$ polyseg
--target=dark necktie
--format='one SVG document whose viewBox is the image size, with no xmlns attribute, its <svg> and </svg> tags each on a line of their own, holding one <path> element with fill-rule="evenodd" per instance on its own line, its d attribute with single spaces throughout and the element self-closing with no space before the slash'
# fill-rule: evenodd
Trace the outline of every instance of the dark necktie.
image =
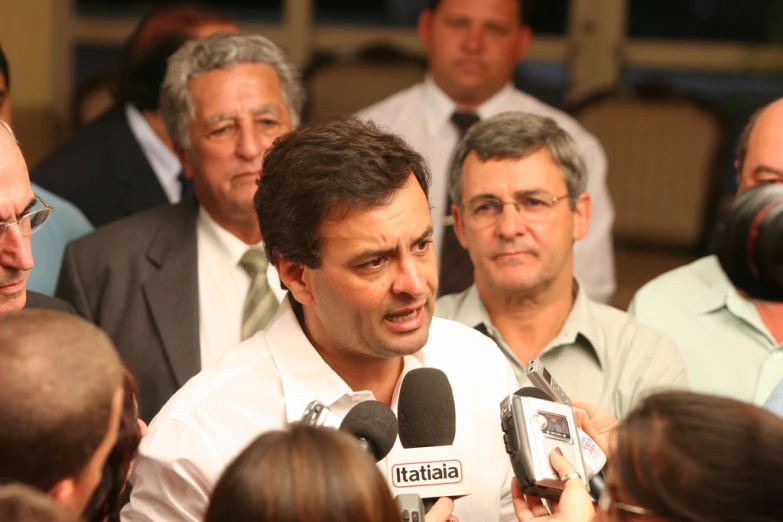
<svg viewBox="0 0 783 522">
<path fill-rule="evenodd" d="M 446 210 L 447 222 L 444 227 L 444 232 L 440 260 L 439 295 L 444 295 L 461 292 L 469 287 L 473 282 L 473 266 L 468 253 L 460 244 L 454 232 L 454 228 L 450 221 L 452 201 L 447 193 Z M 476 113 L 457 111 L 451 115 L 451 121 L 458 130 L 460 139 L 464 136 L 468 129 L 480 119 Z"/>
<path fill-rule="evenodd" d="M 178 174 L 177 178 L 180 184 L 180 193 L 181 199 L 193 192 L 193 184 L 192 180 L 184 175 L 184 171 L 180 170 L 179 174 Z"/>
</svg>

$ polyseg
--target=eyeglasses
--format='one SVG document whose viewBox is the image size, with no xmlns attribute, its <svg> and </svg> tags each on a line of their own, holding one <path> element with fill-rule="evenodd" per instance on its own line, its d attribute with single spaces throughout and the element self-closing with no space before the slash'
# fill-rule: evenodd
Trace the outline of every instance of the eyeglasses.
<svg viewBox="0 0 783 522">
<path fill-rule="evenodd" d="M 482 196 L 474 198 L 461 206 L 465 211 L 465 220 L 476 227 L 495 226 L 499 221 L 506 205 L 512 205 L 524 220 L 531 223 L 545 221 L 549 218 L 556 203 L 568 198 L 568 194 L 560 196 L 553 196 L 544 192 L 534 192 L 520 195 L 514 201 L 504 201 L 492 196 Z"/>
<path fill-rule="evenodd" d="M 611 520 L 623 521 L 628 519 L 625 514 L 641 515 L 642 516 L 653 517 L 657 515 L 650 510 L 640 507 L 613 500 L 610 495 L 608 489 L 604 489 L 601 493 L 598 500 L 598 505 L 599 509 L 607 514 Z"/>
<path fill-rule="evenodd" d="M 50 216 L 54 208 L 37 195 L 35 197 L 36 201 L 33 205 L 31 210 L 18 217 L 16 221 L 0 221 L 0 237 L 12 226 L 18 226 L 20 231 L 23 236 L 28 236 L 40 229 Z M 43 208 L 40 208 L 42 204 Z"/>
</svg>

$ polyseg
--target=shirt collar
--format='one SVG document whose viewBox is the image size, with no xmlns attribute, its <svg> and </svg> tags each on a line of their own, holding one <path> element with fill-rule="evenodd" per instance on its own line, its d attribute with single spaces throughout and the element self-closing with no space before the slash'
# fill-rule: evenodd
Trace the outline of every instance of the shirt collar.
<svg viewBox="0 0 783 522">
<path fill-rule="evenodd" d="M 247 250 L 252 247 L 263 246 L 262 242 L 255 245 L 248 245 L 231 233 L 219 225 L 201 205 L 199 208 L 197 226 L 203 233 L 203 238 L 206 242 L 205 247 L 213 254 L 212 258 L 220 264 L 219 269 L 228 271 L 236 267 Z"/>
<path fill-rule="evenodd" d="M 376 399 L 368 390 L 354 392 L 342 379 L 319 355 L 303 331 L 287 296 L 282 302 L 266 333 L 268 346 L 279 372 L 285 399 L 287 422 L 298 422 L 310 401 L 318 400 L 343 418 L 355 403 Z M 415 354 L 403 357 L 403 370 L 394 392 L 393 407 L 395 411 L 402 379 L 407 372 L 427 365 L 423 349 Z"/>
<path fill-rule="evenodd" d="M 137 140 L 145 156 L 153 167 L 158 177 L 165 179 L 177 179 L 181 170 L 181 165 L 175 153 L 164 144 L 158 137 L 140 112 L 132 104 L 128 103 L 124 107 L 127 120 L 132 133 Z"/>
<path fill-rule="evenodd" d="M 543 353 L 559 346 L 575 344 L 580 335 L 586 340 L 586 344 L 595 354 L 602 369 L 606 367 L 607 355 L 605 349 L 600 342 L 600 335 L 596 327 L 596 322 L 591 309 L 591 303 L 582 285 L 574 277 L 574 286 L 576 293 L 574 303 L 560 332 L 542 351 Z M 492 336 L 502 337 L 492 324 L 487 310 L 478 293 L 475 283 L 460 298 L 453 320 L 471 326 L 475 328 L 483 324 Z"/>
<path fill-rule="evenodd" d="M 458 107 L 435 82 L 430 74 L 426 74 L 423 84 L 425 116 L 425 124 L 429 135 L 437 135 L 443 132 L 449 126 L 451 116 Z M 512 84 L 508 83 L 497 93 L 478 107 L 475 112 L 483 120 L 505 111 L 510 106 L 509 97 L 513 95 L 514 88 Z"/>
<path fill-rule="evenodd" d="M 583 337 L 595 354 L 602 369 L 606 368 L 607 358 L 606 347 L 600 342 L 601 337 L 597 327 L 597 321 L 593 313 L 592 304 L 583 287 L 575 277 L 573 283 L 575 294 L 574 304 L 560 332 L 547 346 L 544 351 L 565 345 L 575 344 L 579 336 Z"/>
</svg>

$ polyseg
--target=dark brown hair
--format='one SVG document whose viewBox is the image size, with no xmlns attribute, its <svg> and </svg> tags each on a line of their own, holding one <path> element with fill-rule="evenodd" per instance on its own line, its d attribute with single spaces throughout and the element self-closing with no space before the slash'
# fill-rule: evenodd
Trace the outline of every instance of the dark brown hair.
<svg viewBox="0 0 783 522">
<path fill-rule="evenodd" d="M 617 445 L 612 457 L 612 468 L 616 472 L 620 487 L 641 505 L 667 520 L 681 522 L 770 522 L 783 520 L 783 421 L 771 413 L 752 405 L 731 399 L 690 392 L 679 391 L 661 393 L 649 396 L 625 418 L 617 432 Z"/>
<path fill-rule="evenodd" d="M 87 522 L 119 522 L 119 511 L 121 507 L 122 494 L 125 487 L 131 464 L 136 456 L 141 438 L 141 434 L 138 422 L 138 388 L 134 377 L 126 366 L 124 372 L 124 401 L 122 414 L 119 427 L 117 440 L 103 467 L 101 479 L 82 518 Z"/>
<path fill-rule="evenodd" d="M 334 118 L 306 124 L 278 139 L 265 156 L 259 187 L 255 196 L 255 205 L 268 259 L 275 261 L 276 256 L 314 268 L 320 267 L 318 228 L 325 219 L 340 219 L 353 210 L 362 210 L 387 204 L 398 190 L 404 188 L 412 173 L 426 195 L 429 187 L 430 173 L 425 160 L 400 137 L 380 130 L 375 124 L 352 118 Z"/>
<path fill-rule="evenodd" d="M 96 326 L 77 316 L 49 310 L 35 310 L 8 312 L 0 315 L 0 382 L 2 386 L 0 399 L 0 484 L 16 480 L 47 492 L 60 480 L 78 476 L 106 438 L 111 418 L 114 395 L 122 386 L 122 364 L 116 350 L 106 334 Z"/>
<path fill-rule="evenodd" d="M 265 433 L 252 442 L 228 467 L 216 485 L 204 522 L 342 522 L 351 520 L 367 522 L 400 522 L 400 517 L 387 485 L 368 452 L 349 434 L 328 428 L 294 425 L 287 430 Z"/>
</svg>

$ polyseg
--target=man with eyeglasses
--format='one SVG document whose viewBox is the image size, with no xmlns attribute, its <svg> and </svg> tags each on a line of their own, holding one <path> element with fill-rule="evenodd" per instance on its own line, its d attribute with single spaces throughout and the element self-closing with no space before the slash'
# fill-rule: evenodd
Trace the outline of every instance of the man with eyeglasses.
<svg viewBox="0 0 783 522">
<path fill-rule="evenodd" d="M 70 312 L 75 311 L 66 302 L 26 290 L 27 281 L 34 264 L 30 240 L 30 235 L 41 228 L 54 209 L 33 192 L 24 158 L 12 130 L 6 122 L 0 118 L 0 313 L 27 308 L 47 308 Z"/>
<path fill-rule="evenodd" d="M 574 243 L 584 237 L 590 224 L 591 198 L 586 191 L 587 177 L 585 163 L 573 139 L 549 117 L 509 111 L 475 124 L 459 144 L 451 168 L 449 185 L 455 234 L 469 253 L 474 266 L 475 284 L 462 293 L 441 297 L 437 302 L 436 315 L 471 326 L 492 338 L 510 362 L 520 386 L 529 385 L 525 371 L 526 362 L 538 356 L 567 393 L 622 417 L 650 389 L 660 387 L 682 387 L 686 385 L 684 362 L 672 342 L 657 330 L 640 324 L 626 313 L 591 300 L 573 273 Z"/>
</svg>

